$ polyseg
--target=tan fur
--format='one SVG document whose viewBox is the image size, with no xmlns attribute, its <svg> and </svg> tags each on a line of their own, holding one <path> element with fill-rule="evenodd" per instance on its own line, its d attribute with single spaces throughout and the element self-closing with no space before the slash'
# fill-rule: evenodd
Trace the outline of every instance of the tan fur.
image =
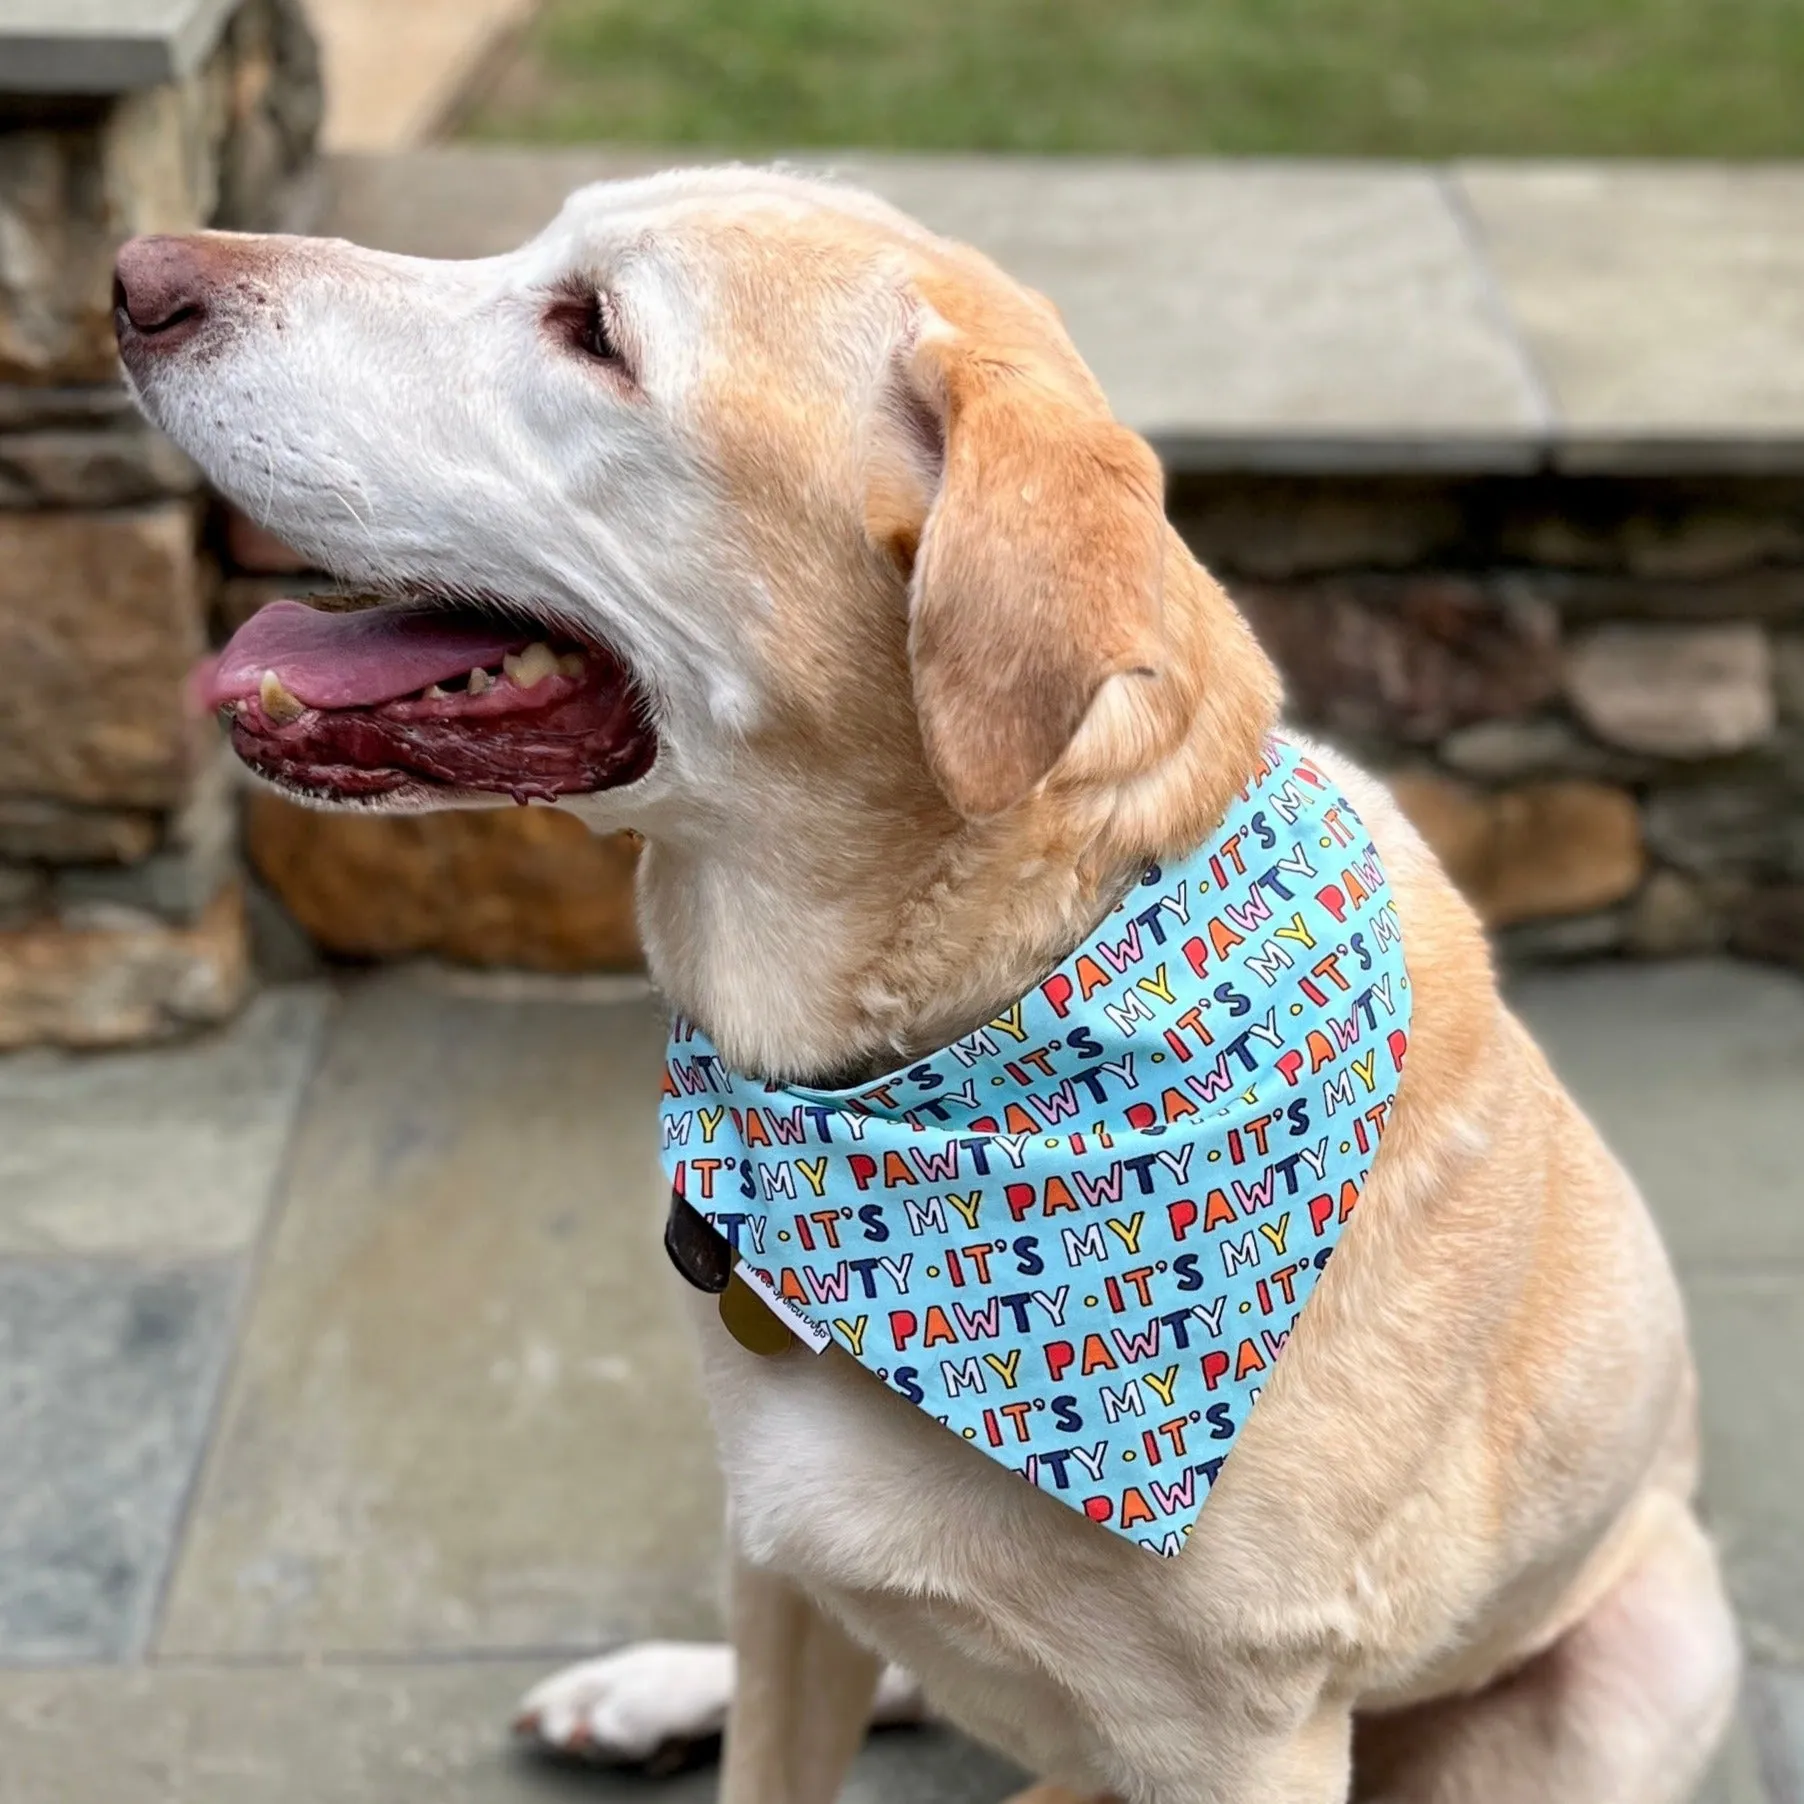
<svg viewBox="0 0 1804 1804">
<path fill-rule="evenodd" d="M 786 1533 L 748 1509 L 753 1558 L 792 1573 L 860 1636 L 914 1667 L 941 1708 L 1082 1793 L 1336 1799 L 1350 1786 L 1350 1714 L 1479 1692 L 1575 1632 L 1691 1525 L 1693 1385 L 1672 1278 L 1637 1197 L 1498 999 L 1478 924 L 1380 789 L 1339 763 L 1395 884 L 1416 997 L 1411 1061 L 1368 1199 L 1175 1569 L 1167 1572 L 1059 1510 L 1000 1496 L 1010 1533 L 928 1555 L 962 1488 L 989 1489 L 984 1465 L 885 1392 L 847 1401 L 944 1500 L 896 1547 L 836 1546 L 800 1503 Z M 913 296 L 932 310 L 926 338 L 902 357 L 945 433 L 946 475 L 927 510 L 891 442 L 862 500 L 867 531 L 901 573 L 914 561 L 912 693 L 921 746 L 862 695 L 826 750 L 837 770 L 885 769 L 902 806 L 848 812 L 844 832 L 872 855 L 849 886 L 868 960 L 846 998 L 830 1069 L 940 1044 L 1022 989 L 1087 928 L 1138 861 L 1194 846 L 1246 773 L 1275 711 L 1275 678 L 1224 597 L 1167 526 L 1147 521 L 1151 465 L 1102 414 L 1043 307 L 995 302 L 990 267 L 962 252 L 922 276 L 915 249 Z M 1709 1563 L 1691 1562 L 1679 1611 L 1714 1655 L 1695 1671 L 1684 1756 L 1650 1761 L 1646 1713 L 1574 1724 L 1568 1751 L 1552 1686 L 1533 1728 L 1438 1771 L 1438 1737 L 1464 1735 L 1465 1713 L 1416 1723 L 1425 1788 L 1386 1772 L 1400 1795 L 1479 1798 L 1514 1763 L 1526 1798 L 1589 1800 L 1696 1772 L 1733 1681 L 1732 1637 Z M 875 660 L 869 608 L 847 583 L 811 592 L 786 553 L 773 586 L 799 606 L 798 661 L 832 667 L 837 647 L 900 688 L 899 608 Z M 772 1377 L 715 1338 L 709 1364 L 723 1407 Z M 793 1796 L 756 1760 L 727 1769 L 731 1804 Z M 1594 1741 L 1612 1747 L 1634 1783 L 1600 1793 Z M 811 1380 L 862 1390 L 861 1375 L 796 1356 Z M 701 1019 L 730 1045 L 742 1024 L 718 1006 Z M 665 891 L 654 859 L 644 905 L 655 931 Z M 1188 1716 L 1164 1758 L 1147 1757 L 1163 1723 Z M 819 1732 L 843 1746 L 844 1718 L 823 1704 Z M 729 1472 L 759 1459 L 748 1437 L 729 1449 Z M 1071 1734 L 1071 1713 L 1109 1723 L 1095 1738 Z M 794 522 L 787 509 L 769 523 L 773 547 Z M 748 487 L 739 502 L 756 519 L 766 495 Z"/>
<path fill-rule="evenodd" d="M 1710 1551 L 1693 1518 L 1695 1387 L 1675 1283 L 1640 1199 L 1499 998 L 1478 924 L 1379 784 L 1322 752 L 1361 810 L 1393 885 L 1414 993 L 1411 1059 L 1367 1194 L 1180 1558 L 1166 1563 L 1095 1527 L 963 1445 L 838 1353 L 754 1358 L 696 1304 L 740 1563 L 734 1615 L 740 1683 L 729 1734 L 725 1804 L 829 1804 L 859 1736 L 882 1653 L 912 1669 L 939 1708 L 1047 1777 L 1035 1804 L 1075 1797 L 1320 1804 L 1358 1795 L 1435 1804 L 1656 1804 L 1682 1795 L 1719 1731 L 1735 1681 L 1736 1647 Z M 737 1065 L 780 1077 L 878 1069 L 965 1031 L 1019 994 L 1091 927 L 1143 861 L 1194 847 L 1250 771 L 1278 707 L 1277 678 L 1229 601 L 1159 516 L 1152 454 L 1114 422 L 1049 308 L 980 258 L 847 191 L 745 170 L 631 189 L 619 235 L 684 297 L 696 376 L 678 395 L 650 394 L 716 505 L 718 542 L 686 541 L 682 555 L 748 576 L 713 632 L 717 659 L 756 698 L 712 792 L 574 803 L 595 824 L 642 827 L 641 918 L 656 980 Z M 412 330 L 407 288 L 435 278 L 390 268 L 396 335 Z M 598 191 L 595 234 L 571 239 L 603 267 L 610 191 Z"/>
</svg>

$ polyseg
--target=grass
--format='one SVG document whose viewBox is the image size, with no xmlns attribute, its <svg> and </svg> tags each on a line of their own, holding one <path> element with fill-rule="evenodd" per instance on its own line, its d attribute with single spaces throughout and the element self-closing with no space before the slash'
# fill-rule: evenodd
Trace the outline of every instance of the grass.
<svg viewBox="0 0 1804 1804">
<path fill-rule="evenodd" d="M 1441 157 L 1462 154 L 1789 156 L 1804 154 L 1804 0 L 549 0 L 521 52 L 469 126 L 480 137 L 702 145 L 747 152 L 820 145 L 1045 152 L 1291 154 Z"/>
</svg>

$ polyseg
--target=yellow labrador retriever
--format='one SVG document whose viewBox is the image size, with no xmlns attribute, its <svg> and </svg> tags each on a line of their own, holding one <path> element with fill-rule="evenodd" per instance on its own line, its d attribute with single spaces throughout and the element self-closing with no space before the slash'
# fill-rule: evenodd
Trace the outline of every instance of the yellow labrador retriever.
<svg viewBox="0 0 1804 1804">
<path fill-rule="evenodd" d="M 469 264 L 406 260 L 333 241 L 211 235 L 130 243 L 118 263 L 121 354 L 142 405 L 239 505 L 383 606 L 331 616 L 284 604 L 249 624 L 202 680 L 247 764 L 283 791 L 326 806 L 415 809 L 541 800 L 646 838 L 638 904 L 655 981 L 738 1072 L 841 1086 L 949 1044 L 1018 999 L 1097 927 L 1149 860 L 1181 859 L 1206 840 L 1256 768 L 1280 704 L 1276 676 L 1231 604 L 1164 519 L 1157 461 L 1112 415 L 1049 305 L 979 257 L 854 190 L 738 167 L 590 188 L 519 252 Z M 1636 1192 L 1499 999 L 1477 923 L 1378 784 L 1326 752 L 1308 753 L 1355 804 L 1390 877 L 1414 997 L 1409 1062 L 1360 1208 L 1177 1558 L 1159 1558 L 1032 1489 L 836 1351 L 760 1356 L 726 1332 L 710 1298 L 696 1309 L 732 1515 L 732 1649 L 631 1649 L 552 1681 L 529 1705 L 548 1738 L 628 1754 L 728 1713 L 727 1804 L 829 1804 L 874 1710 L 929 1705 L 1043 1775 L 1048 1794 L 1224 1804 L 1323 1804 L 1349 1797 L 1459 1804 L 1660 1804 L 1693 1785 L 1732 1706 L 1737 1638 L 1692 1500 L 1697 1463 L 1692 1362 L 1670 1267 Z"/>
</svg>

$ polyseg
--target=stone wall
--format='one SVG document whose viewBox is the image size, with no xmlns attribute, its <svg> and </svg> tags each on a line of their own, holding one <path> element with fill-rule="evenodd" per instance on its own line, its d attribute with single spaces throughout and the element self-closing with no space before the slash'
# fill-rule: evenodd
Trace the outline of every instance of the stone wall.
<svg viewBox="0 0 1804 1804">
<path fill-rule="evenodd" d="M 1225 580 L 1285 672 L 1291 716 L 1381 771 L 1513 960 L 1679 955 L 1723 948 L 1804 965 L 1804 479 L 1612 480 L 1546 476 L 1473 480 L 1188 478 L 1174 485 L 1171 510 L 1200 556 Z M 389 820 L 319 816 L 264 797 L 250 813 L 252 863 L 320 946 L 357 957 L 420 953 L 557 970 L 616 968 L 633 961 L 630 849 L 541 810 Z M 275 578 L 239 575 L 226 587 L 238 613 L 261 600 Z M 280 561 L 240 527 L 225 537 Z"/>
<path fill-rule="evenodd" d="M 1693 953 L 1721 947 L 1804 966 L 1804 478 L 1616 479 L 1544 476 L 1460 481 L 1189 480 L 1176 487 L 1172 509 L 1198 553 L 1226 582 L 1285 671 L 1293 716 L 1389 776 L 1404 806 L 1497 934 L 1504 955 L 1526 959 Z"/>
<path fill-rule="evenodd" d="M 1155 264 L 1092 290 L 1057 258 L 1040 274 L 1105 361 L 1124 343 L 1138 348 L 1109 384 L 1189 472 L 1173 481 L 1172 512 L 1249 612 L 1286 672 L 1294 716 L 1383 770 L 1514 958 L 1680 953 L 1722 946 L 1804 965 L 1804 476 L 1459 475 L 1460 470 L 1801 468 L 1804 431 L 1759 391 L 1686 389 L 1688 412 L 1592 413 L 1564 340 L 1516 345 L 1482 299 L 1496 287 L 1531 320 L 1562 294 L 1585 316 L 1598 243 L 1628 257 L 1652 214 L 1616 207 L 1610 233 L 1587 229 L 1582 270 L 1474 270 L 1463 287 L 1435 260 L 1479 255 L 1420 172 L 1152 171 L 1110 171 L 1108 220 L 1139 183 L 1143 238 L 1096 236 L 1122 271 L 1155 246 Z M 219 50 L 194 74 L 115 101 L 0 98 L 0 964 L 0 1037 L 116 1038 L 218 1013 L 244 982 L 244 914 L 336 956 L 432 955 L 561 971 L 633 962 L 630 842 L 590 840 L 573 820 L 541 809 L 388 821 L 314 815 L 263 796 L 243 805 L 249 880 L 235 871 L 234 816 L 211 733 L 183 724 L 179 674 L 206 636 L 220 637 L 266 600 L 321 581 L 244 518 L 200 495 L 184 461 L 132 420 L 114 383 L 106 287 L 113 247 L 127 231 L 198 224 L 267 225 L 306 161 L 319 93 L 293 0 L 245 0 Z M 472 255 L 518 241 L 581 179 L 622 172 L 588 156 L 447 153 L 332 165 L 326 228 L 415 254 Z M 1301 315 L 1244 308 L 1217 333 L 1199 296 L 1224 287 L 1217 269 L 1174 288 L 1181 253 L 1244 246 L 1275 218 L 1269 296 L 1307 292 L 1298 222 L 1344 225 L 1363 186 L 1407 209 L 1337 245 L 1343 262 L 1369 244 L 1426 258 L 1447 280 L 1399 286 L 1391 269 L 1337 287 L 1335 306 Z M 954 230 L 1063 214 L 1042 199 L 1068 178 L 1040 166 L 902 162 L 890 169 L 900 198 Z M 1674 356 L 1732 333 L 1739 315 L 1680 310 L 1684 343 L 1659 342 L 1648 390 L 1664 407 Z M 1360 471 L 1387 461 L 1449 473 L 1411 478 L 1203 474 L 1212 467 Z M 1553 371 L 1548 417 L 1533 382 L 1485 386 L 1511 358 Z M 1433 347 L 1477 361 L 1447 398 Z M 1122 330 L 1119 309 L 1144 290 L 1158 314 Z M 1408 382 L 1373 346 L 1414 346 Z M 1525 174 L 1521 207 L 1565 206 Z M 1167 183 L 1188 181 L 1192 211 L 1174 215 Z M 1752 257 L 1784 236 L 1763 227 L 1736 254 Z M 1173 400 L 1168 375 L 1195 364 Z"/>
<path fill-rule="evenodd" d="M 246 985 L 246 937 L 235 851 L 235 805 L 212 728 L 192 720 L 182 704 L 186 673 L 206 642 L 209 588 L 197 474 L 182 456 L 136 418 L 119 383 L 111 322 L 113 254 L 127 235 L 215 226 L 263 230 L 282 224 L 309 167 L 320 102 L 316 57 L 296 0 L 244 0 L 197 69 L 120 96 L 0 93 L 0 1046 L 40 1040 L 97 1045 L 149 1036 L 230 1012 Z"/>
</svg>

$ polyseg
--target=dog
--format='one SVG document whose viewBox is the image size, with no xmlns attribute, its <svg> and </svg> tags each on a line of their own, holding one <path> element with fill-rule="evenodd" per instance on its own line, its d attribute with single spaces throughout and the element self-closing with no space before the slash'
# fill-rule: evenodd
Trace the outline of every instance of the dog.
<svg viewBox="0 0 1804 1804">
<path fill-rule="evenodd" d="M 377 606 L 331 617 L 288 606 L 257 616 L 201 681 L 257 775 L 314 805 L 399 810 L 539 800 L 643 838 L 638 909 L 654 981 L 734 1071 L 779 1084 L 855 1085 L 942 1049 L 1009 1008 L 1109 917 L 1147 865 L 1194 854 L 1261 767 L 1280 711 L 1278 678 L 1237 612 L 1165 519 L 1157 460 L 1110 410 L 1045 299 L 862 192 L 780 172 L 728 167 L 590 187 L 520 251 L 468 264 L 405 259 L 333 241 L 215 234 L 133 240 L 118 257 L 117 335 L 137 401 L 228 497 Z M 1693 1786 L 1732 1709 L 1739 1652 L 1712 1549 L 1696 1518 L 1695 1381 L 1675 1279 L 1639 1196 L 1499 997 L 1480 927 L 1378 782 L 1327 749 L 1296 743 L 1370 833 L 1401 926 L 1413 1005 L 1407 1063 L 1357 1210 L 1175 1557 L 1163 1558 L 1027 1484 L 835 1348 L 750 1352 L 707 1294 L 692 1296 L 730 1508 L 732 1649 L 632 1648 L 554 1679 L 527 1703 L 547 1739 L 628 1756 L 724 1721 L 727 1804 L 830 1804 L 872 1715 L 934 1710 L 1039 1774 L 1038 1798 L 1322 1804 L 1349 1797 L 1426 1804 L 1661 1804 Z"/>
</svg>

